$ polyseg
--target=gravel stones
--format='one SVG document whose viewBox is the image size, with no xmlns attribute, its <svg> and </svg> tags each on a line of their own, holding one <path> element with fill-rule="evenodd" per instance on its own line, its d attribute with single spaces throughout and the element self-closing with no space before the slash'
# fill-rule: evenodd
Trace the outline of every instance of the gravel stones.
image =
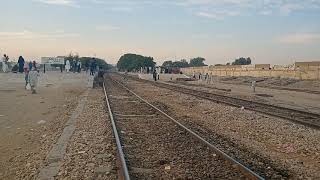
<svg viewBox="0 0 320 180">
<path fill-rule="evenodd" d="M 110 99 L 112 110 L 121 116 L 115 114 L 115 120 L 117 124 L 119 133 L 121 131 L 120 137 L 128 163 L 129 171 L 132 179 L 245 179 L 244 175 L 237 170 L 232 166 L 226 163 L 205 145 L 167 118 L 146 104 L 141 102 L 137 102 L 137 99 L 118 85 L 107 80 L 107 92 L 112 95 Z M 117 97 L 129 97 L 125 100 L 119 101 Z"/>
<path fill-rule="evenodd" d="M 320 179 L 320 157 L 318 152 L 320 151 L 320 132 L 316 130 L 281 119 L 267 116 L 254 112 L 243 109 L 228 106 L 201 99 L 191 96 L 155 87 L 149 84 L 130 81 L 126 84 L 140 95 L 152 102 L 162 109 L 163 105 L 165 111 L 176 118 L 181 122 L 188 125 L 193 129 L 195 128 L 206 133 L 209 137 L 218 135 L 220 139 L 225 139 L 225 141 L 221 142 L 223 150 L 230 151 L 227 149 L 238 149 L 241 147 L 247 151 L 248 155 L 253 154 L 255 157 L 251 163 L 259 169 L 261 167 L 263 171 L 274 168 L 280 170 L 283 178 L 287 177 L 296 178 L 307 178 Z M 237 152 L 233 152 L 234 158 L 241 157 L 242 151 Z M 222 144 L 235 144 L 237 148 L 227 147 Z"/>
<path fill-rule="evenodd" d="M 77 120 L 76 129 L 67 147 L 67 152 L 64 158 L 62 167 L 59 172 L 57 179 L 65 179 L 63 178 L 72 179 L 117 179 L 116 157 L 116 150 L 111 127 L 108 115 L 104 106 L 105 104 L 103 100 L 103 94 L 101 89 L 92 89 L 89 94 L 87 104 L 82 113 Z"/>
</svg>

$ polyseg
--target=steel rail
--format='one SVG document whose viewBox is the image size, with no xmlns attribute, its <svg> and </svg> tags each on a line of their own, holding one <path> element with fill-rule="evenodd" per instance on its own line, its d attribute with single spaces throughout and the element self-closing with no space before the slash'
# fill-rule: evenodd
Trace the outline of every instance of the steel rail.
<svg viewBox="0 0 320 180">
<path fill-rule="evenodd" d="M 233 97 L 204 91 L 192 89 L 188 88 L 160 82 L 156 83 L 146 80 L 138 79 L 134 77 L 129 77 L 132 79 L 138 81 L 152 84 L 158 87 L 167 89 L 190 95 L 204 99 L 236 107 L 243 107 L 249 110 L 257 112 L 275 117 L 281 118 L 316 129 L 320 129 L 320 114 L 293 109 L 258 102 L 246 100 L 241 98 Z"/>
<path fill-rule="evenodd" d="M 286 87 L 274 86 L 258 85 L 255 86 L 257 87 L 271 89 L 284 90 L 296 92 L 302 92 L 312 94 L 320 94 L 320 91 L 314 90 L 303 89 L 297 88 L 290 88 Z M 237 85 L 237 84 L 230 82 L 222 82 L 220 83 L 227 84 Z M 243 83 L 239 84 L 242 85 L 247 85 L 249 84 Z"/>
<path fill-rule="evenodd" d="M 198 140 L 206 145 L 216 152 L 221 157 L 226 160 L 243 173 L 247 178 L 251 179 L 260 180 L 264 180 L 264 178 L 254 172 L 250 169 L 243 165 L 239 162 L 216 147 L 193 131 L 182 124 L 160 109 L 150 103 L 124 85 L 118 81 L 110 78 L 113 81 L 117 83 L 125 89 L 131 93 L 139 99 L 165 116 L 171 120 L 176 124 L 182 128 L 186 131 L 193 135 Z"/>
<path fill-rule="evenodd" d="M 114 118 L 110 104 L 108 97 L 108 95 L 106 89 L 104 81 L 103 83 L 103 87 L 106 100 L 108 108 L 110 118 L 112 125 L 112 127 L 114 135 L 116 142 L 118 152 L 119 158 L 120 156 L 120 161 L 122 169 L 122 172 L 125 180 L 130 180 L 130 177 L 128 169 L 125 158 L 121 143 L 117 129 L 114 119 Z"/>
<path fill-rule="evenodd" d="M 320 129 L 320 115 L 313 113 L 277 106 L 270 104 L 266 104 L 234 97 L 227 96 L 208 92 L 181 87 L 173 85 L 168 85 L 172 87 L 165 87 L 166 84 L 162 83 L 155 86 L 156 86 L 172 90 L 186 94 L 192 95 L 198 97 L 220 103 L 222 103 L 236 107 L 243 107 L 249 110 L 254 111 L 268 115 L 285 119 L 289 120 L 293 122 L 297 123 L 317 129 Z M 211 96 L 213 96 L 225 99 L 226 100 L 219 99 L 215 99 Z M 237 102 L 231 102 L 235 100 Z"/>
</svg>

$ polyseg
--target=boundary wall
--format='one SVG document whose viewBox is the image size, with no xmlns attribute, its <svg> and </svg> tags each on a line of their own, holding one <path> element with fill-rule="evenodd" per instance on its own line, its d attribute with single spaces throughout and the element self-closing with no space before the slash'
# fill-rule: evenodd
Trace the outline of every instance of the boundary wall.
<svg viewBox="0 0 320 180">
<path fill-rule="evenodd" d="M 200 74 L 198 73 L 204 74 L 208 73 L 209 75 L 218 76 L 240 76 L 263 77 L 269 77 L 284 78 L 288 78 L 304 80 L 320 80 L 320 64 L 313 66 L 294 66 L 296 65 L 282 66 L 276 65 L 271 68 L 270 65 L 245 65 L 216 66 L 194 67 L 185 68 L 181 68 L 181 72 L 187 75 Z"/>
</svg>

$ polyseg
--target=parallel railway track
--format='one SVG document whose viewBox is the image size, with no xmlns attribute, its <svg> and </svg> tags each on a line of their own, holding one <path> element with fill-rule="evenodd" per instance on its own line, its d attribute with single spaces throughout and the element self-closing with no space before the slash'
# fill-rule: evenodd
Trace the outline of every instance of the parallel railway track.
<svg viewBox="0 0 320 180">
<path fill-rule="evenodd" d="M 232 106 L 239 107 L 239 108 L 243 107 L 246 109 L 250 110 L 264 114 L 289 120 L 293 122 L 305 125 L 313 128 L 320 129 L 320 114 L 313 113 L 284 107 L 252 101 L 240 98 L 208 92 L 200 90 L 196 90 L 192 89 L 182 86 L 159 82 L 154 82 L 146 80 L 140 79 L 130 76 L 129 78 L 139 82 L 150 83 L 155 86 L 190 95 L 200 98 L 212 101 L 217 103 L 221 103 Z"/>
<path fill-rule="evenodd" d="M 103 85 L 110 118 L 112 122 L 113 129 L 117 144 L 118 151 L 121 163 L 122 174 L 124 179 L 166 179 L 179 178 L 186 179 L 190 178 L 195 179 L 213 179 L 217 178 L 224 179 L 263 179 L 263 178 L 239 162 L 222 151 L 202 137 L 173 118 L 155 106 L 148 102 L 131 90 L 119 82 L 108 78 Z"/>
</svg>

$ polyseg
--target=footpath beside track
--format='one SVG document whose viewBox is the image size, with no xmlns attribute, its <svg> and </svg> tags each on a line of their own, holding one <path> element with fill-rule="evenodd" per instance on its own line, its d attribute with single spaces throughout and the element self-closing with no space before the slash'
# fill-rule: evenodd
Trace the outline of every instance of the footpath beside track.
<svg viewBox="0 0 320 180">
<path fill-rule="evenodd" d="M 125 179 L 165 179 L 180 178 L 184 179 L 191 178 L 213 179 L 217 178 L 224 179 L 264 179 L 219 149 L 190 129 L 186 127 L 160 109 L 148 102 L 131 90 L 119 82 L 112 80 L 109 76 L 104 84 L 104 90 L 109 113 L 112 123 L 121 162 L 122 172 Z"/>
<path fill-rule="evenodd" d="M 194 96 L 200 98 L 212 101 L 218 103 L 222 103 L 228 105 L 246 109 L 264 114 L 289 120 L 296 123 L 302 124 L 309 127 L 320 129 L 320 114 L 313 113 L 274 105 L 257 102 L 230 96 L 199 90 L 195 90 L 182 85 L 179 85 L 170 83 L 158 82 L 160 81 L 155 82 L 147 80 L 140 79 L 132 76 L 128 76 L 130 79 L 141 82 L 145 83 L 149 83 L 157 87 L 163 88 L 182 93 Z"/>
</svg>

